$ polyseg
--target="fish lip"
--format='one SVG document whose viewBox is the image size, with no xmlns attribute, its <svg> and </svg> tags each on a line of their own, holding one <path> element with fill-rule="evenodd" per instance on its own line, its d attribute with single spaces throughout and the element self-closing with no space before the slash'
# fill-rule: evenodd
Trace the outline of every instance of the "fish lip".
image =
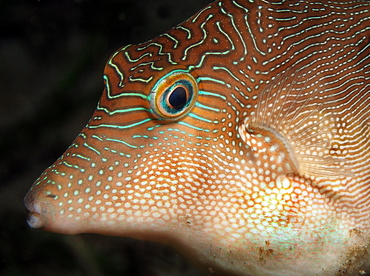
<svg viewBox="0 0 370 276">
<path fill-rule="evenodd" d="M 41 216 L 39 213 L 35 212 L 29 212 L 27 220 L 28 225 L 32 228 L 42 228 L 44 226 L 44 222 L 42 221 Z"/>
<path fill-rule="evenodd" d="M 42 228 L 45 224 L 43 220 L 41 215 L 42 211 L 41 203 L 35 203 L 35 201 L 31 193 L 29 191 L 25 196 L 24 200 L 24 204 L 28 212 L 27 222 L 30 227 L 33 228 Z"/>
</svg>

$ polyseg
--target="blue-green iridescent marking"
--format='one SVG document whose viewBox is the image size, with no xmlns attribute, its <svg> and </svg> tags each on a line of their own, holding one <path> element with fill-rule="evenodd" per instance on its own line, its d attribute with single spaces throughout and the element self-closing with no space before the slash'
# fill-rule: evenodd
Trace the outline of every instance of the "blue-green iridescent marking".
<svg viewBox="0 0 370 276">
<path fill-rule="evenodd" d="M 113 58 L 120 53 L 130 46 L 132 45 L 127 45 L 123 47 L 120 50 L 113 54 L 111 58 L 109 59 L 108 64 L 114 68 L 115 68 L 115 70 L 120 77 L 119 87 L 124 87 L 123 82 L 124 81 L 124 77 L 122 73 L 118 68 L 117 65 L 112 62 Z M 104 79 L 104 76 L 103 77 Z"/>
<path fill-rule="evenodd" d="M 198 83 L 202 81 L 209 81 L 222 84 L 222 85 L 226 85 L 228 87 L 226 88 L 231 88 L 231 85 L 230 84 L 218 79 L 213 78 L 209 77 L 199 77 L 197 80 Z"/>
<path fill-rule="evenodd" d="M 150 65 L 150 68 L 155 71 L 161 71 L 165 68 L 161 67 L 156 67 L 154 66 L 155 62 L 153 61 L 149 62 L 147 62 L 141 63 L 136 66 L 133 67 L 129 70 L 133 71 L 142 66 Z"/>
<path fill-rule="evenodd" d="M 147 128 L 148 131 L 152 131 L 159 127 L 163 127 L 163 125 L 161 124 L 157 124 L 156 126 L 150 127 Z"/>
<path fill-rule="evenodd" d="M 179 41 L 172 36 L 166 33 L 162 35 L 165 36 L 174 41 L 175 43 L 174 47 L 172 48 L 176 49 L 178 45 L 178 43 Z"/>
<path fill-rule="evenodd" d="M 235 1 L 232 1 L 233 4 L 237 7 L 243 10 L 246 15 L 249 14 L 249 9 L 243 6 L 242 6 Z"/>
<path fill-rule="evenodd" d="M 115 125 L 105 124 L 93 125 L 89 125 L 89 128 L 109 128 L 122 129 L 126 129 L 137 126 L 143 124 L 152 120 L 153 119 L 148 118 L 147 119 L 139 121 L 139 122 L 128 125 Z"/>
<path fill-rule="evenodd" d="M 249 30 L 250 36 L 255 50 L 256 49 L 262 56 L 266 56 L 267 54 L 260 49 L 259 48 L 255 38 L 253 34 L 253 32 L 249 24 L 248 20 L 248 16 L 246 14 L 245 19 L 245 23 L 247 27 L 248 32 Z"/>
<path fill-rule="evenodd" d="M 221 70 L 225 71 L 238 82 L 242 84 L 244 86 L 246 86 L 246 84 L 232 73 L 228 68 L 224 67 L 214 66 L 213 69 L 216 70 Z"/>
<path fill-rule="evenodd" d="M 106 114 L 111 115 L 118 113 L 125 113 L 139 111 L 145 111 L 150 112 L 150 109 L 149 109 L 142 107 L 129 108 L 123 109 L 118 109 L 113 111 L 109 111 L 107 108 L 99 106 L 101 105 L 99 104 L 97 108 L 97 110 L 104 111 Z M 102 119 L 101 116 L 100 118 L 96 118 L 98 119 Z M 95 120 L 95 117 L 94 118 Z"/>
<path fill-rule="evenodd" d="M 235 31 L 239 37 L 240 39 L 239 41 L 242 43 L 244 52 L 242 56 L 241 54 L 241 58 L 242 58 L 248 54 L 247 48 L 245 42 L 245 41 L 239 30 L 235 24 L 234 17 L 233 15 L 232 15 L 223 8 L 222 5 L 224 3 L 220 2 L 219 1 L 219 5 L 221 12 L 222 12 L 230 18 L 230 21 Z M 220 22 L 218 22 L 216 23 L 220 30 L 221 31 L 222 31 L 221 28 L 218 23 Z M 246 20 L 247 22 L 247 16 L 245 16 Z M 233 50 L 236 48 L 234 47 L 231 49 Z M 234 46 L 233 43 L 232 46 Z"/>
<path fill-rule="evenodd" d="M 105 74 L 103 77 L 106 82 L 107 95 L 109 99 L 114 99 L 124 97 L 129 97 L 131 96 L 136 97 L 140 97 L 146 99 L 148 99 L 148 96 L 145 95 L 140 93 L 132 93 L 124 92 L 120 94 L 118 94 L 114 96 L 111 95 L 110 87 L 109 82 L 109 76 L 108 78 Z"/>
<path fill-rule="evenodd" d="M 263 25 L 260 23 L 262 23 L 261 19 L 262 17 L 262 13 L 261 11 L 262 7 L 260 6 L 259 5 L 257 13 L 258 15 L 257 24 L 259 28 L 259 32 L 262 33 L 263 33 L 264 29 L 260 26 Z M 263 52 L 260 53 L 263 55 Z M 260 50 L 258 49 L 257 49 L 258 51 Z"/>
<path fill-rule="evenodd" d="M 252 82 L 253 82 L 257 81 L 255 79 L 250 77 L 246 72 L 243 71 L 245 70 L 240 69 L 239 72 L 241 74 L 247 78 Z"/>
<path fill-rule="evenodd" d="M 200 26 L 200 27 L 202 31 L 204 36 L 202 38 L 199 42 L 192 44 L 184 50 L 184 57 L 183 55 L 182 60 L 186 60 L 187 56 L 187 52 L 192 48 L 196 47 L 203 44 L 207 36 L 207 32 L 204 28 L 204 27 L 207 23 L 214 15 L 212 14 L 210 14 L 206 19 Z"/>
<path fill-rule="evenodd" d="M 225 50 L 227 51 L 219 52 L 207 52 L 203 53 L 202 58 L 201 56 L 200 62 L 196 65 L 189 66 L 189 70 L 191 70 L 195 68 L 200 68 L 203 64 L 203 63 L 207 56 L 214 55 L 220 56 L 221 55 L 226 55 L 230 53 L 230 50 Z M 221 28 L 219 20 L 218 22 L 217 20 L 216 24 L 218 28 L 222 33 L 226 35 L 226 34 Z M 232 47 L 231 50 L 234 50 L 235 48 L 233 43 L 231 42 Z"/>
<path fill-rule="evenodd" d="M 190 117 L 203 121 L 210 123 L 217 123 L 217 121 L 213 121 L 202 117 L 196 115 L 192 113 L 189 113 L 189 117 Z"/>
<path fill-rule="evenodd" d="M 143 138 L 148 139 L 153 137 L 146 135 L 145 135 L 133 135 L 132 138 Z M 152 138 L 155 139 L 156 139 L 156 137 Z"/>
<path fill-rule="evenodd" d="M 244 99 L 249 100 L 250 97 L 244 94 L 242 90 L 238 87 L 235 86 L 234 89 L 239 92 L 239 93 Z M 249 89 L 248 91 L 250 91 Z"/>
<path fill-rule="evenodd" d="M 243 108 L 245 108 L 246 105 L 237 97 L 235 95 L 231 94 L 231 97 Z"/>
<path fill-rule="evenodd" d="M 200 11 L 199 11 L 197 15 L 193 18 L 192 23 L 195 23 L 201 14 L 211 8 L 211 6 L 208 6 L 206 7 Z"/>
<path fill-rule="evenodd" d="M 210 130 L 197 127 L 190 124 L 186 123 L 182 121 L 181 121 L 177 123 L 188 127 L 191 128 L 201 131 L 210 132 Z"/>
<path fill-rule="evenodd" d="M 217 112 L 220 112 L 220 109 L 211 107 L 206 105 L 204 105 L 198 102 L 196 102 L 195 105 L 196 106 L 200 108 L 209 110 Z"/>
<path fill-rule="evenodd" d="M 252 59 L 255 64 L 259 64 L 259 63 L 256 57 L 254 56 L 252 56 Z"/>
<path fill-rule="evenodd" d="M 104 139 L 99 136 L 98 136 L 94 134 L 91 136 L 91 137 L 95 139 L 98 139 L 100 141 L 104 141 Z"/>
<path fill-rule="evenodd" d="M 76 157 L 89 161 L 91 161 L 91 158 L 86 157 L 79 154 L 72 154 L 72 156 Z"/>
<path fill-rule="evenodd" d="M 107 141 L 109 141 L 121 143 L 126 145 L 132 148 L 137 148 L 137 146 L 132 145 L 124 141 L 116 139 L 106 138 Z"/>
<path fill-rule="evenodd" d="M 190 39 L 191 37 L 191 31 L 188 29 L 182 26 L 178 26 L 177 28 L 176 26 L 176 29 L 180 29 L 183 30 L 188 33 L 187 39 Z"/>
<path fill-rule="evenodd" d="M 179 64 L 175 62 L 171 59 L 171 53 L 167 52 L 162 52 L 163 48 L 163 45 L 153 42 L 151 43 L 150 43 L 144 46 L 137 49 L 137 50 L 142 51 L 140 50 L 144 50 L 151 46 L 155 46 L 159 47 L 159 49 L 158 54 L 161 55 L 166 55 L 168 56 L 168 60 L 171 64 L 175 65 Z M 132 72 L 132 67 L 131 70 Z"/>
<path fill-rule="evenodd" d="M 95 139 L 99 139 L 98 140 L 103 142 L 107 140 L 108 141 L 119 142 L 124 144 L 128 146 L 133 148 L 137 148 L 137 146 L 134 146 L 128 143 L 121 140 L 113 139 L 109 138 L 105 138 L 105 139 L 100 137 L 96 135 L 92 135 L 91 137 Z"/>
<path fill-rule="evenodd" d="M 62 161 L 61 164 L 63 164 L 68 167 L 72 168 L 79 169 L 79 166 L 77 165 L 73 165 L 65 161 Z"/>
<path fill-rule="evenodd" d="M 64 172 L 62 173 L 57 170 L 58 169 L 53 169 L 52 171 L 56 174 L 58 175 L 65 176 L 66 174 Z M 49 178 L 47 177 L 43 178 L 45 179 Z M 50 181 L 49 179 L 48 181 Z"/>
<path fill-rule="evenodd" d="M 292 17 L 283 18 L 279 18 L 275 17 L 274 20 L 277 21 L 296 21 L 297 19 L 297 17 L 296 16 L 292 16 Z"/>
<path fill-rule="evenodd" d="M 148 83 L 153 79 L 153 76 L 149 77 L 148 79 L 138 78 L 134 78 L 131 76 L 128 77 L 128 79 L 132 82 L 136 82 L 134 81 Z"/>
<path fill-rule="evenodd" d="M 100 151 L 96 150 L 96 149 L 89 145 L 85 142 L 83 145 L 93 151 L 100 155 L 101 155 Z"/>
<path fill-rule="evenodd" d="M 204 91 L 199 91 L 198 94 L 202 95 L 211 96 L 218 97 L 224 100 L 228 99 L 224 96 L 216 93 L 215 93 Z"/>
<path fill-rule="evenodd" d="M 221 23 L 218 21 L 217 20 L 216 24 L 221 33 L 224 34 L 224 35 L 230 43 L 231 45 L 231 50 L 234 51 L 235 49 L 235 45 L 233 41 L 233 39 L 231 39 L 229 35 L 222 29 L 220 25 Z"/>
<path fill-rule="evenodd" d="M 132 155 L 125 153 L 121 152 L 117 153 L 121 156 L 125 156 L 126 157 L 131 158 Z"/>
<path fill-rule="evenodd" d="M 136 59 L 134 59 L 130 57 L 128 52 L 126 51 L 125 50 L 124 54 L 129 61 L 131 63 L 135 63 L 139 61 L 146 56 L 152 57 L 152 53 L 148 52 L 145 53 L 138 58 Z"/>
</svg>

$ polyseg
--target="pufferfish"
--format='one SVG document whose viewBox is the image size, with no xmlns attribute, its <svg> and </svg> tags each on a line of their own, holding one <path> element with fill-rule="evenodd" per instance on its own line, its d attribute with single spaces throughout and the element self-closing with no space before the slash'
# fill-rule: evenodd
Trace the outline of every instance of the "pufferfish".
<svg viewBox="0 0 370 276">
<path fill-rule="evenodd" d="M 370 2 L 358 0 L 317 1 L 219 0 L 208 5 L 186 21 L 154 39 L 141 44 L 122 47 L 108 59 L 104 72 L 104 91 L 92 118 L 65 153 L 36 180 L 24 200 L 29 216 L 28 222 L 31 227 L 67 234 L 87 232 L 136 238 L 169 244 L 212 275 L 286 276 L 291 275 L 363 275 L 370 272 L 369 242 L 370 224 L 370 92 Z"/>
</svg>

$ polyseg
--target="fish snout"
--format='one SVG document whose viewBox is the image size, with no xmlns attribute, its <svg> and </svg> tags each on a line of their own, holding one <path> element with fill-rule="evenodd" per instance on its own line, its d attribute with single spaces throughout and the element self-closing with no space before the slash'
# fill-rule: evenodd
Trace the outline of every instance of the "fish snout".
<svg viewBox="0 0 370 276">
<path fill-rule="evenodd" d="M 43 181 L 36 181 L 31 188 L 27 193 L 23 200 L 25 206 L 28 211 L 28 216 L 27 221 L 28 225 L 32 228 L 39 228 L 44 230 L 53 231 L 56 226 L 56 200 L 54 199 L 58 198 L 55 192 L 54 187 Z"/>
<path fill-rule="evenodd" d="M 43 228 L 44 224 L 44 221 L 41 214 L 42 214 L 42 206 L 41 202 L 37 202 L 34 197 L 32 191 L 29 191 L 26 195 L 24 199 L 24 203 L 26 208 L 28 211 L 28 216 L 27 221 L 28 225 L 32 228 Z"/>
<path fill-rule="evenodd" d="M 61 215 L 58 209 L 55 201 L 56 195 L 50 194 L 50 192 L 40 189 L 31 189 L 26 195 L 24 199 L 24 204 L 29 213 L 28 212 L 27 224 L 32 228 L 36 228 L 48 231 L 61 233 L 66 234 L 74 234 L 80 232 L 69 219 Z"/>
</svg>

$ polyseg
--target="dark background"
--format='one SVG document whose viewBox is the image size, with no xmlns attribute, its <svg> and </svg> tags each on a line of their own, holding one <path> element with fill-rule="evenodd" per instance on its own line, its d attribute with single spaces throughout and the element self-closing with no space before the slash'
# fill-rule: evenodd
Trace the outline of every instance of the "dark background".
<svg viewBox="0 0 370 276">
<path fill-rule="evenodd" d="M 189 17 L 212 0 L 103 0 L 99 1 L 83 0 L 38 0 L 4 1 L 0 0 L 0 275 L 92 275 L 144 275 L 148 276 L 171 275 L 202 275 L 169 248 L 161 245 L 125 238 L 108 237 L 90 234 L 71 236 L 55 234 L 29 228 L 26 223 L 26 212 L 21 201 L 33 182 L 45 168 L 53 163 L 64 151 L 88 121 L 97 103 L 103 88 L 102 76 L 105 63 L 114 51 L 125 44 L 142 42 L 152 38 L 176 25 Z"/>
</svg>

